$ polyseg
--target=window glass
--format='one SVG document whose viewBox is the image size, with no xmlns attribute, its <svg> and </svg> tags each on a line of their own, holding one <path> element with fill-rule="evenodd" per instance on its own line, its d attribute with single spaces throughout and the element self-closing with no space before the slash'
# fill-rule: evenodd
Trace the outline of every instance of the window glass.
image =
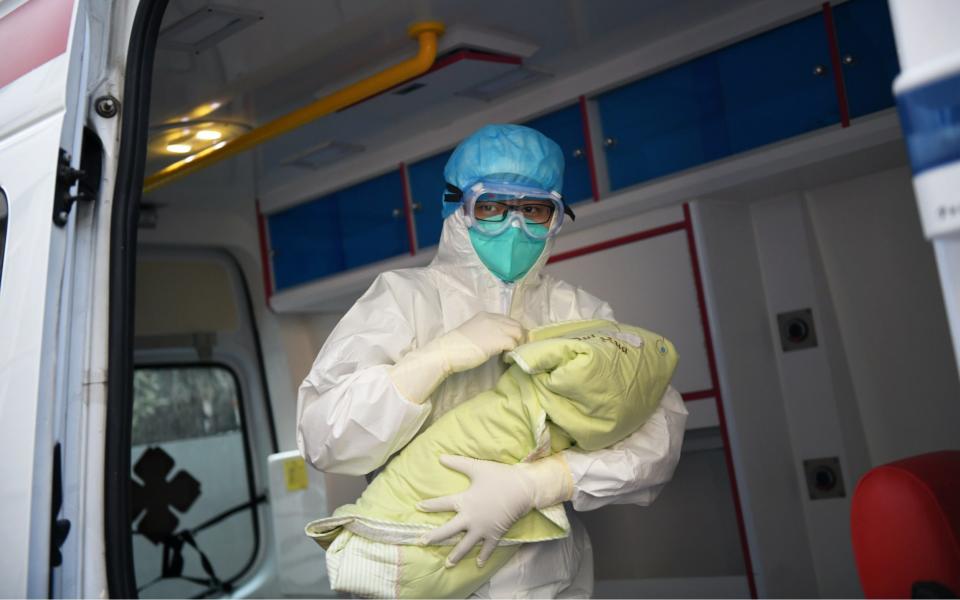
<svg viewBox="0 0 960 600">
<path fill-rule="evenodd" d="M 165 442 L 240 431 L 241 427 L 238 408 L 238 397 L 232 374 L 224 368 L 197 368 L 137 369 L 134 375 L 135 398 L 132 431 L 132 443 L 136 445 Z"/>
<path fill-rule="evenodd" d="M 246 505 L 253 500 L 252 469 L 238 383 L 233 373 L 225 367 L 213 365 L 135 368 L 131 460 L 132 521 L 135 571 L 140 597 L 192 597 L 200 595 L 217 595 L 225 589 L 212 581 L 211 573 L 229 586 L 241 577 L 254 560 L 258 542 L 255 507 Z M 173 576 L 160 577 L 164 571 Z M 210 568 L 204 567 L 204 555 Z"/>
<path fill-rule="evenodd" d="M 0 281 L 2 281 L 3 264 L 8 216 L 8 207 L 5 194 L 1 188 L 0 190 Z"/>
</svg>

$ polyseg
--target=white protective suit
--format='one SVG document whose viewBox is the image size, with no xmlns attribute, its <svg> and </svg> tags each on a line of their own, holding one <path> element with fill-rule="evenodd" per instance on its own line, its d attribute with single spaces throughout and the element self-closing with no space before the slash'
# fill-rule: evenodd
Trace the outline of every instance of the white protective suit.
<svg viewBox="0 0 960 600">
<path fill-rule="evenodd" d="M 387 370 L 403 355 L 460 326 L 481 311 L 504 314 L 520 322 L 527 329 L 558 322 L 590 318 L 615 319 L 610 306 L 586 292 L 541 272 L 553 245 L 550 239 L 540 258 L 524 278 L 510 285 L 500 281 L 483 265 L 474 250 L 460 211 L 446 218 L 437 255 L 428 267 L 383 272 L 332 331 L 299 390 L 297 442 L 301 453 L 307 461 L 322 471 L 362 476 L 380 467 L 425 427 L 454 406 L 494 386 L 507 367 L 498 356 L 476 368 L 449 376 L 421 406 L 405 400 L 393 384 Z M 575 510 L 590 510 L 609 504 L 650 504 L 672 476 L 679 457 L 687 413 L 680 395 L 670 387 L 657 411 L 639 431 L 611 448 L 593 452 L 564 451 L 574 482 L 572 505 Z M 593 583 L 591 545 L 583 526 L 572 518 L 572 535 L 564 540 L 525 545 L 488 583 L 475 593 L 475 597 L 590 597 Z"/>
</svg>

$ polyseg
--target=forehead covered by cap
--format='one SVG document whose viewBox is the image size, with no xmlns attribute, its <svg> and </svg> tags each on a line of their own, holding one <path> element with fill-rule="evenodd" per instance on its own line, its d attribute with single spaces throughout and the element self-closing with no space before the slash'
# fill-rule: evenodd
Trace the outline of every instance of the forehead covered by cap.
<svg viewBox="0 0 960 600">
<path fill-rule="evenodd" d="M 520 125 L 498 124 L 484 126 L 466 139 L 455 149 L 444 170 L 445 180 L 461 189 L 465 189 L 479 181 L 490 181 L 528 185 L 558 192 L 562 191 L 564 160 L 560 147 L 553 141 L 534 129 Z"/>
</svg>

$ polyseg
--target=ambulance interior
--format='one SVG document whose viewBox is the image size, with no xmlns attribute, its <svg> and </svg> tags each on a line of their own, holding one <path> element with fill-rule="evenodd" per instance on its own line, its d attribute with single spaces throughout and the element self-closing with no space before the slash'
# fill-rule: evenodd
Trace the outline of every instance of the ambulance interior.
<svg viewBox="0 0 960 600">
<path fill-rule="evenodd" d="M 960 386 L 932 247 L 922 233 L 890 84 L 900 68 L 885 0 L 578 1 L 288 0 L 284 2 L 169 0 L 154 61 L 143 195 L 137 232 L 131 455 L 131 567 L 141 597 L 331 596 L 322 550 L 303 534 L 303 525 L 358 497 L 364 478 L 315 472 L 296 457 L 295 424 L 297 390 L 330 330 L 380 271 L 428 264 L 439 240 L 444 162 L 459 141 L 486 123 L 522 123 L 559 142 L 567 160 L 563 194 L 577 215 L 563 227 L 547 270 L 609 302 L 621 321 L 657 331 L 672 340 L 682 358 L 674 380 L 690 411 L 683 452 L 673 480 L 650 507 L 614 505 L 580 515 L 592 538 L 596 597 L 862 597 L 850 539 L 850 499 L 859 478 L 877 464 L 957 446 Z M 397 64 L 419 51 L 409 26 L 434 20 L 445 26 L 430 70 L 193 173 L 156 183 L 157 172 L 230 147 L 231 141 Z"/>
</svg>

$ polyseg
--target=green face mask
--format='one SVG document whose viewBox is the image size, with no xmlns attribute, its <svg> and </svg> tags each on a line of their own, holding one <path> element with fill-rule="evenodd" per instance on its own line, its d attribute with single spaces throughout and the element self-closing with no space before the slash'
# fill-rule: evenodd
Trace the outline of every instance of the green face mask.
<svg viewBox="0 0 960 600">
<path fill-rule="evenodd" d="M 472 229 L 469 230 L 470 239 L 475 250 L 482 262 L 493 274 L 504 282 L 511 283 L 523 277 L 537 261 L 544 249 L 547 240 L 532 239 L 520 227 L 511 227 L 496 236 L 487 236 Z M 548 230 L 544 225 L 527 224 L 527 227 L 534 231 L 545 235 Z M 476 225 L 483 228 L 486 224 L 481 222 Z"/>
</svg>

